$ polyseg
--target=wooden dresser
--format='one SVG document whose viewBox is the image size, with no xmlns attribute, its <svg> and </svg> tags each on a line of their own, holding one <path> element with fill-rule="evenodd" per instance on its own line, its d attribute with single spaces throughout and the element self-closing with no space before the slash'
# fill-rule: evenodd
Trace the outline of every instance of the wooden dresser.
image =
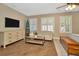
<svg viewBox="0 0 79 59">
<path fill-rule="evenodd" d="M 20 29 L 16 30 L 12 30 L 1 32 L 0 33 L 0 46 L 3 46 L 5 49 L 7 45 L 13 43 L 22 39 L 25 39 L 25 33 L 23 29 Z"/>
<path fill-rule="evenodd" d="M 62 45 L 66 51 L 68 55 L 79 55 L 79 43 L 68 37 L 61 36 L 60 39 L 60 41 Z"/>
</svg>

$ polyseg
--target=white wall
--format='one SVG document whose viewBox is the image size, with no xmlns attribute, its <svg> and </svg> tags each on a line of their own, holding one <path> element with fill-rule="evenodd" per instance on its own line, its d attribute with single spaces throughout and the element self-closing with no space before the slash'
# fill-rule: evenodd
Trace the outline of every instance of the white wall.
<svg viewBox="0 0 79 59">
<path fill-rule="evenodd" d="M 12 18 L 20 21 L 20 25 L 19 29 L 24 29 L 25 28 L 24 21 L 27 17 L 26 15 L 22 14 L 15 10 L 11 8 L 10 8 L 7 6 L 3 4 L 0 4 L 0 25 L 1 23 L 0 27 L 0 31 L 2 28 L 2 31 L 6 29 L 6 30 L 10 30 L 8 29 L 13 30 L 15 28 L 4 28 L 5 26 L 4 22 L 5 24 L 5 19 L 4 21 L 5 17 L 7 17 Z M 17 29 L 17 28 L 16 27 L 16 29 Z"/>
</svg>

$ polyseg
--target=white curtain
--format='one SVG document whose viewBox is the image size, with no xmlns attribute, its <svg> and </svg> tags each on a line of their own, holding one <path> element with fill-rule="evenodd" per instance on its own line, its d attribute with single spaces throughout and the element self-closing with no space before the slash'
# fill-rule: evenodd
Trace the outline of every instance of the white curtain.
<svg viewBox="0 0 79 59">
<path fill-rule="evenodd" d="M 37 19 L 38 18 L 29 18 L 30 26 L 30 32 L 35 32 L 36 31 Z"/>
</svg>

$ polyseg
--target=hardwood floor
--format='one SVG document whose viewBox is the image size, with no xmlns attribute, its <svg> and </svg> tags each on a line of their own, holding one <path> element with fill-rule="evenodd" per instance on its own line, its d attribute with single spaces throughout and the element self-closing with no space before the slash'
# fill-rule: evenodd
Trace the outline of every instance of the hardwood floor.
<svg viewBox="0 0 79 59">
<path fill-rule="evenodd" d="M 47 40 L 43 46 L 41 45 L 37 45 L 33 44 L 25 43 L 23 39 L 22 41 L 17 42 L 8 46 L 6 47 L 8 48 L 0 48 L 0 56 L 57 56 L 56 49 L 55 51 L 54 43 L 52 42 L 48 42 Z"/>
</svg>

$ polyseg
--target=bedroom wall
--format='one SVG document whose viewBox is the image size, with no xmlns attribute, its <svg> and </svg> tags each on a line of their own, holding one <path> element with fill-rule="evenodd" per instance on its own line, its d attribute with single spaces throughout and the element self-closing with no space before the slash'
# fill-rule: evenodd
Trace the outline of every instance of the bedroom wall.
<svg viewBox="0 0 79 59">
<path fill-rule="evenodd" d="M 3 4 L 0 4 L 0 16 L 3 16 L 5 20 L 5 17 L 14 18 L 12 19 L 20 20 L 20 28 L 19 29 L 25 28 L 24 25 L 24 20 L 26 20 L 27 16 L 26 16 L 23 14 L 22 14 L 19 12 Z M 2 20 L 1 18 L 0 21 Z M 11 29 L 13 29 L 12 27 Z M 8 28 L 7 27 L 7 29 L 8 29 Z M 9 29 L 10 29 L 10 28 L 9 27 Z"/>
<path fill-rule="evenodd" d="M 40 32 L 41 32 L 41 27 L 40 23 L 41 25 L 40 21 L 40 17 L 45 16 L 54 16 L 55 18 L 55 31 L 52 33 L 57 36 L 62 35 L 66 35 L 68 33 L 60 33 L 60 16 L 65 15 L 72 15 L 72 33 L 79 34 L 79 25 L 78 27 L 79 23 L 79 12 L 72 12 L 74 13 L 70 12 L 72 13 L 62 13 L 50 14 L 39 15 L 31 16 L 28 17 L 36 17 L 37 19 L 37 31 Z M 47 32 L 48 33 L 50 34 L 51 33 Z"/>
<path fill-rule="evenodd" d="M 73 14 L 73 18 L 72 27 L 73 25 L 72 30 L 73 30 L 72 33 L 77 34 L 79 34 L 79 13 L 75 13 Z"/>
<path fill-rule="evenodd" d="M 55 29 L 54 33 L 57 35 L 61 34 L 60 33 L 59 29 L 60 31 L 60 16 L 65 15 L 72 15 L 73 19 L 72 17 L 72 33 L 79 34 L 79 25 L 78 27 L 79 23 L 79 19 L 78 21 L 79 17 L 79 12 L 75 12 L 73 13 L 59 13 L 51 14 L 53 13 L 49 14 L 45 14 L 41 15 L 29 16 L 32 17 L 36 17 L 37 19 L 37 31 L 40 32 L 41 31 L 41 27 L 40 23 L 41 25 L 40 21 L 40 17 L 45 16 L 54 16 L 55 18 Z M 13 9 L 8 7 L 3 4 L 0 4 L 0 16 L 3 15 L 5 16 L 3 17 L 7 16 L 5 17 L 10 17 L 21 21 L 20 26 L 20 28 L 25 28 L 25 27 L 24 24 L 25 26 L 24 22 L 27 18 L 27 16 L 25 16 L 25 15 L 20 13 L 15 10 L 13 10 Z M 48 31 L 47 33 L 49 33 Z M 62 34 L 64 34 L 63 32 Z"/>
</svg>

